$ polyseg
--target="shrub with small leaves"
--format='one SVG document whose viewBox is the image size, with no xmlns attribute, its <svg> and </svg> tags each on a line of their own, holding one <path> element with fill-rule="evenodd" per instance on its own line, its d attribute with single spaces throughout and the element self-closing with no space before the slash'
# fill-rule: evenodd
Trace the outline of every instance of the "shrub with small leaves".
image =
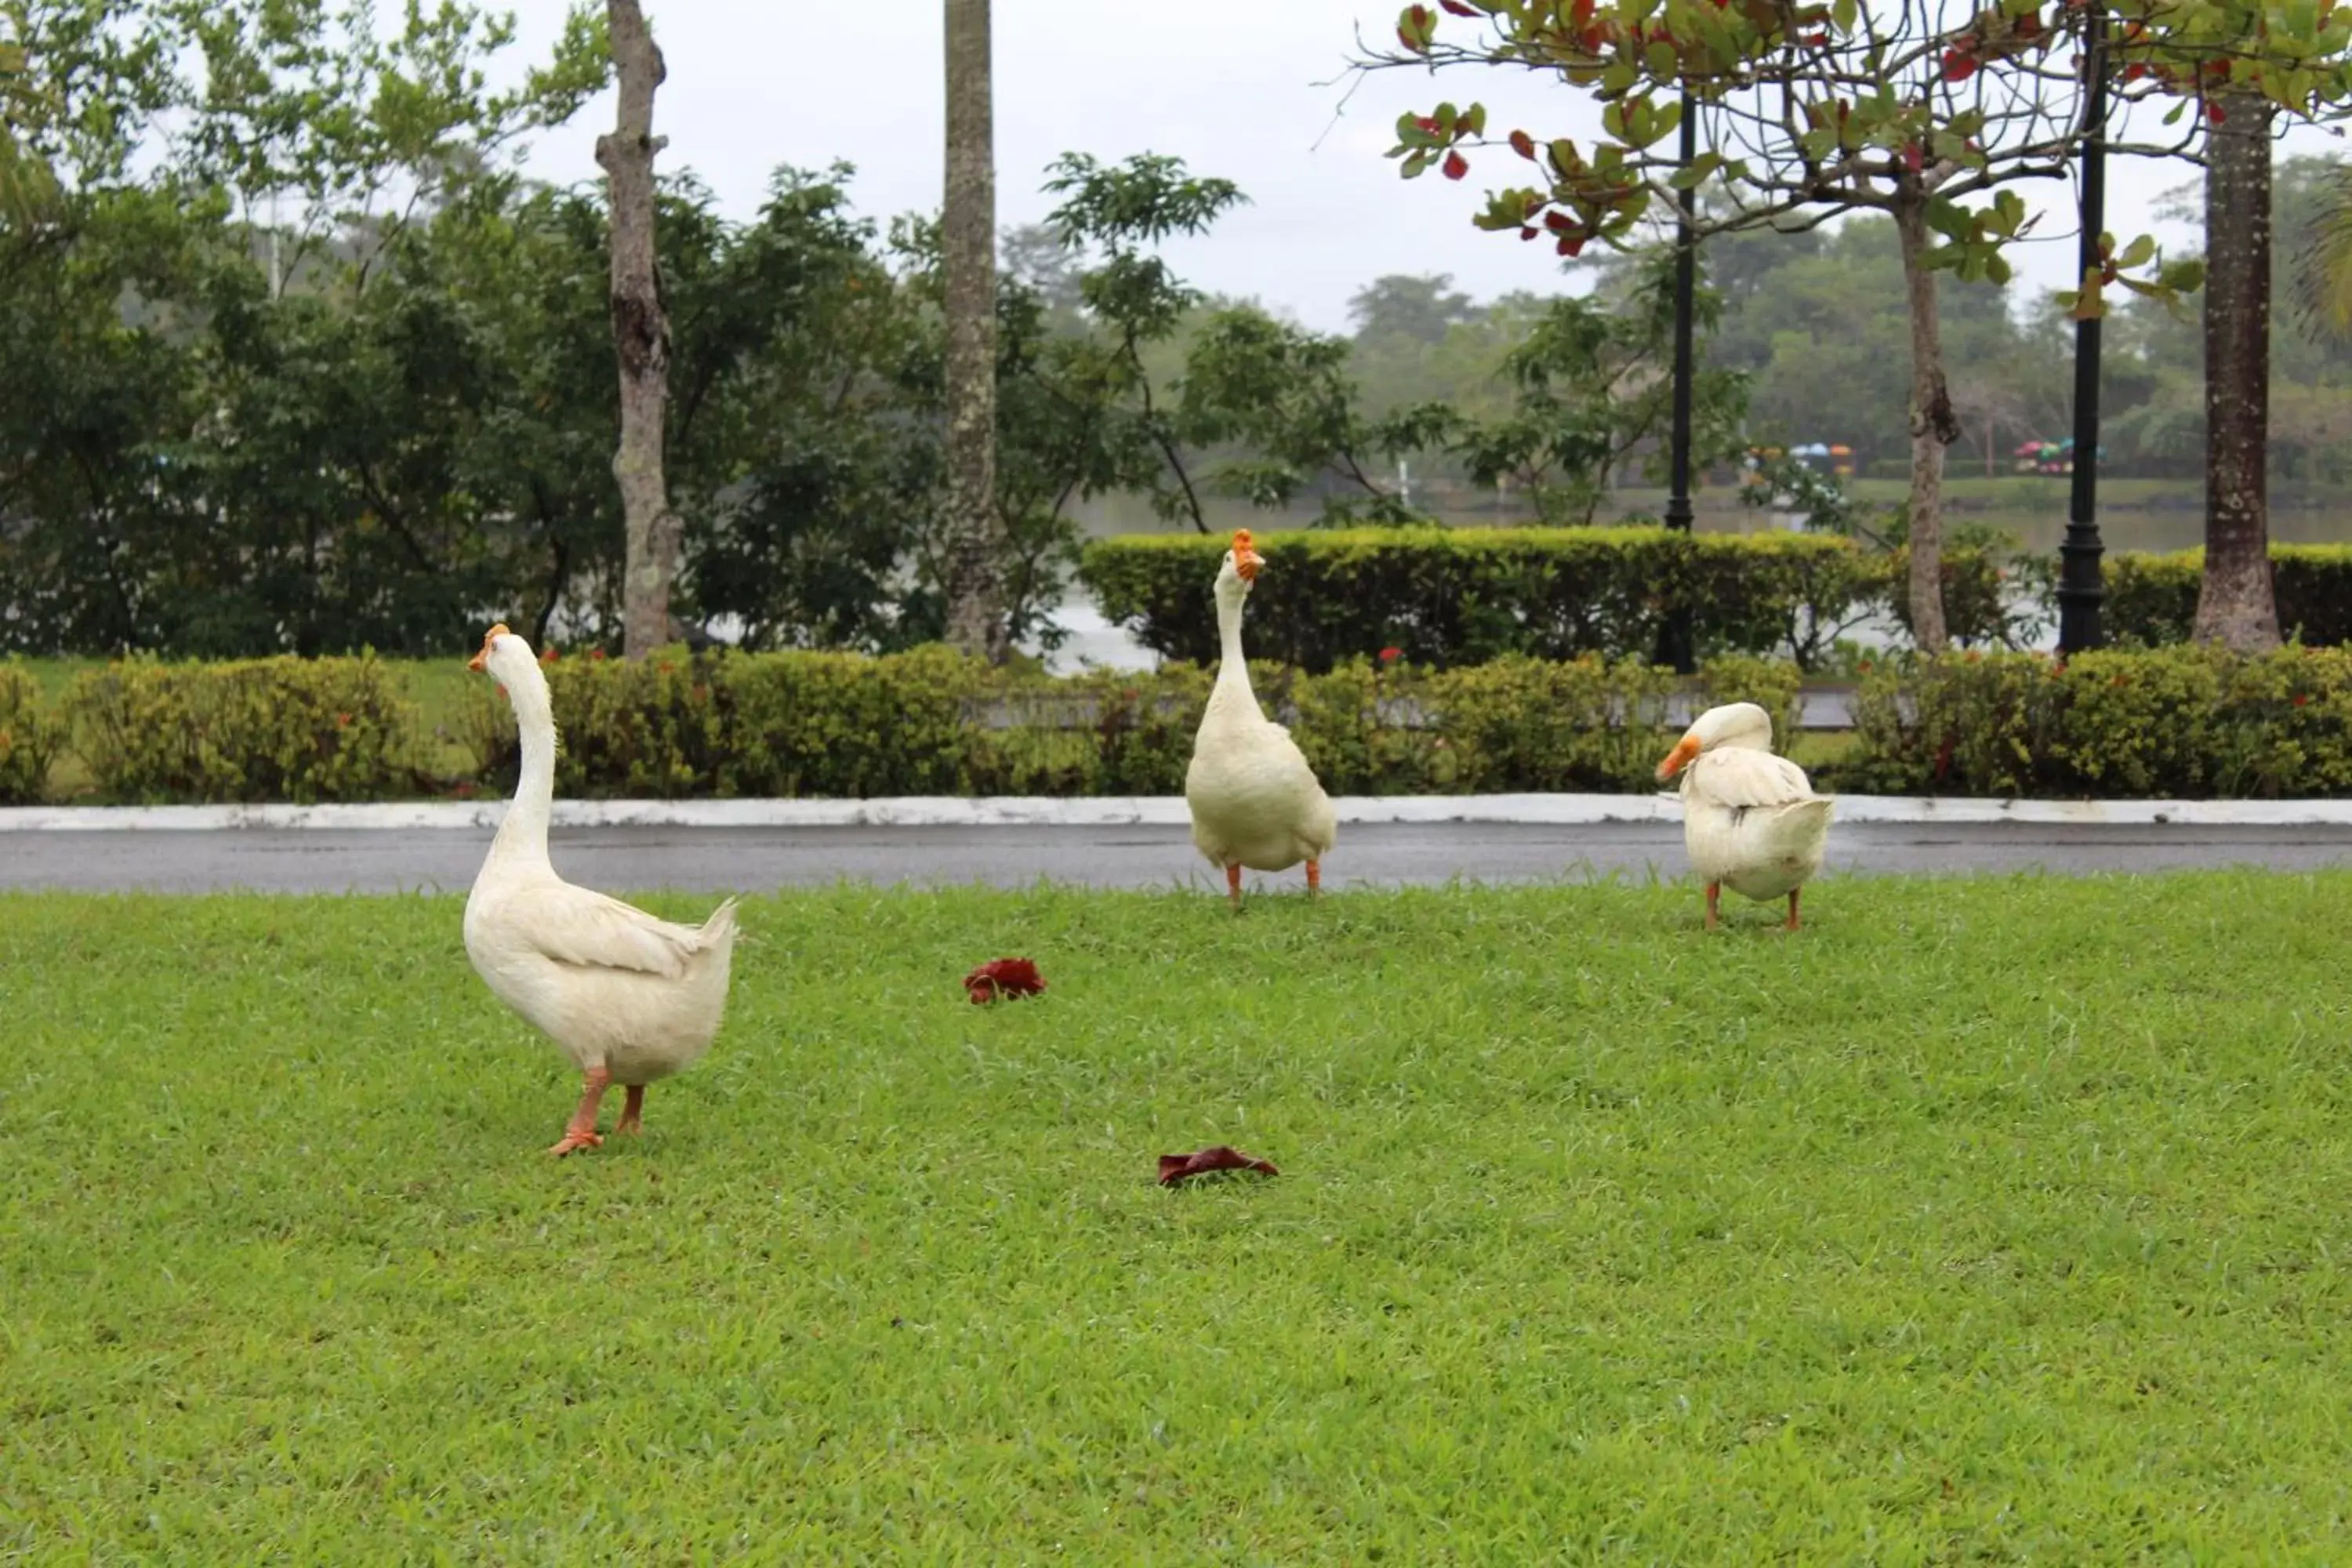
<svg viewBox="0 0 2352 1568">
<path fill-rule="evenodd" d="M 2086 652 L 2062 662 L 2044 655 L 1966 654 L 1880 667 L 1864 677 L 1855 697 L 1856 742 L 1853 754 L 1827 774 L 1836 787 L 1878 793 L 2042 797 L 2284 798 L 2333 795 L 2352 788 L 2352 651 L 2294 647 L 2251 659 L 2203 647 Z"/>
<path fill-rule="evenodd" d="M 1742 658 L 1709 662 L 1694 683 L 1639 659 L 1609 661 L 1592 656 L 1565 662 L 1508 657 L 1482 665 L 1438 672 L 1359 661 L 1318 677 L 1271 670 L 1256 688 L 1292 732 L 1328 790 L 1336 794 L 1641 792 L 1655 790 L 1654 765 L 1682 730 L 1669 705 L 1682 692 L 1691 711 L 1720 702 L 1757 700 L 1790 722 L 1800 678 L 1793 668 Z"/>
<path fill-rule="evenodd" d="M 759 654 L 672 647 L 636 661 L 584 658 L 542 659 L 559 739 L 556 788 L 562 795 L 646 798 L 772 796 L 864 797 L 879 795 L 961 793 L 968 789 L 972 750 L 964 710 L 990 682 L 987 666 L 936 647 L 878 658 L 855 654 L 804 652 Z M 507 700 L 484 683 L 460 726 L 486 781 L 511 788 L 516 728 Z"/>
<path fill-rule="evenodd" d="M 39 681 L 18 663 L 0 661 L 0 805 L 37 804 L 45 795 L 48 771 L 65 734 L 64 721 L 47 699 Z"/>
<path fill-rule="evenodd" d="M 670 651 L 638 664 L 563 658 L 547 668 L 562 737 L 558 790 L 572 796 L 872 796 L 914 795 L 1171 795 L 1180 793 L 1213 670 L 1188 664 L 1055 679 L 929 648 L 895 656 Z M 2259 659 L 2194 647 L 2051 657 L 1995 652 L 1874 658 L 1862 664 L 1853 745 L 1814 775 L 1830 791 L 2012 796 L 2288 797 L 2352 793 L 2352 649 L 2293 647 Z M 1318 675 L 1270 662 L 1252 664 L 1252 685 L 1267 714 L 1287 726 L 1334 795 L 1654 790 L 1653 768 L 1691 712 L 1745 700 L 1765 706 L 1786 751 L 1799 714 L 1800 674 L 1790 663 L 1730 654 L 1706 661 L 1692 682 L 1640 660 L 1507 658 L 1435 670 L 1381 648 Z M 76 745 L 108 798 L 143 801 L 366 800 L 397 798 L 431 786 L 414 768 L 421 727 L 373 659 L 280 659 L 214 667 L 130 660 L 79 677 L 65 701 Z M 512 788 L 513 724 L 504 699 L 482 680 L 457 724 L 474 742 L 484 793 Z M 27 676 L 0 665 L 0 722 L 14 744 L 38 697 Z M 26 798 L 30 763 L 9 786 Z"/>
<path fill-rule="evenodd" d="M 77 677 L 64 699 L 73 747 L 105 797 L 121 801 L 289 802 L 371 801 L 397 797 L 417 789 L 420 727 L 415 706 L 401 696 L 389 672 L 373 655 L 310 659 L 289 657 L 212 663 L 165 663 L 143 657 L 122 660 Z"/>
<path fill-rule="evenodd" d="M 1181 663 L 1150 672 L 1098 671 L 1066 678 L 989 667 L 936 647 L 881 658 L 813 653 L 659 655 L 635 665 L 565 658 L 548 669 L 561 739 L 558 791 L 585 796 L 872 796 L 938 794 L 1092 795 L 1181 794 L 1213 670 Z M 1654 789 L 1651 770 L 1675 732 L 1667 702 L 1686 683 L 1646 662 L 1591 658 L 1559 663 L 1517 657 L 1452 671 L 1360 658 L 1321 676 L 1254 660 L 1252 686 L 1267 713 L 1286 724 L 1334 794 Z M 1736 657 L 1708 663 L 1689 693 L 1692 706 L 1744 699 L 1764 702 L 1784 726 L 1792 721 L 1800 676 L 1788 665 Z M 486 710 L 467 728 L 493 739 L 476 747 L 491 787 L 511 788 L 511 718 L 492 724 Z"/>
</svg>

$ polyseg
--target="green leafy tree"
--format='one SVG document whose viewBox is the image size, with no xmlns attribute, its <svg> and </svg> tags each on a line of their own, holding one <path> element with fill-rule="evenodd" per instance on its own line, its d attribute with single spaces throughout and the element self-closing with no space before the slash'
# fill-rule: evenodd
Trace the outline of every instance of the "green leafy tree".
<svg viewBox="0 0 2352 1568">
<path fill-rule="evenodd" d="M 902 279 L 874 224 L 852 211 L 845 164 L 823 174 L 782 171 L 754 223 L 732 229 L 704 212 L 713 237 L 665 264 L 677 334 L 678 389 L 670 436 L 685 472 L 680 502 L 689 521 L 687 591 L 703 618 L 733 620 L 750 647 L 901 648 L 944 636 L 946 600 L 936 578 L 908 567 L 919 555 L 940 491 L 936 431 L 944 387 L 935 247 L 927 248 L 923 274 Z"/>
<path fill-rule="evenodd" d="M 2140 0 L 2119 10 L 2126 80 L 2175 99 L 2168 120 L 2194 110 L 2204 132 L 2206 258 L 2210 268 L 2204 315 L 2206 552 L 2195 625 L 2196 638 L 2250 653 L 2277 647 L 2280 639 L 2268 545 L 2267 493 L 2273 272 L 2272 130 L 2283 117 L 2336 117 L 2352 94 L 2352 20 L 2331 5 L 2275 7 L 2235 0 L 2165 6 Z M 2092 300 L 2096 279 L 2085 278 L 2083 297 Z"/>
<path fill-rule="evenodd" d="M 1401 458 L 1439 443 L 1456 424 L 1456 415 L 1441 404 L 1398 410 L 1377 419 L 1367 416 L 1350 369 L 1350 343 L 1276 320 L 1256 307 L 1230 307 L 1213 313 L 1193 336 L 1184 358 L 1175 424 L 1189 448 L 1213 454 L 1206 482 L 1218 490 L 1268 509 L 1282 509 L 1306 494 L 1321 500 L 1325 524 L 1408 521 L 1409 510 L 1402 495 L 1380 476 Z"/>
<path fill-rule="evenodd" d="M 550 61 L 525 70 L 512 87 L 491 90 L 486 64 L 513 46 L 514 19 L 462 0 L 399 0 L 389 28 L 379 28 L 377 8 L 323 0 L 147 0 L 141 12 L 156 19 L 202 63 L 201 88 L 187 91 L 185 122 L 173 137 L 173 164 L 183 180 L 230 192 L 248 219 L 284 237 L 272 288 L 299 276 L 313 256 L 339 251 L 350 265 L 337 280 L 357 289 L 368 282 L 373 258 L 389 237 L 467 179 L 490 169 L 531 133 L 566 121 L 609 79 L 611 66 L 603 7 L 574 6 Z"/>
<path fill-rule="evenodd" d="M 1174 339 L 1203 295 L 1180 279 L 1152 247 L 1174 237 L 1203 235 L 1225 213 L 1248 200 L 1232 181 L 1192 175 L 1179 158 L 1144 153 L 1110 165 L 1082 153 L 1068 153 L 1053 164 L 1045 189 L 1063 198 L 1046 220 L 1066 247 L 1084 258 L 1077 282 L 1093 331 L 1084 342 L 1056 350 L 1050 371 L 1076 403 L 1101 406 L 1099 442 L 1112 467 L 1083 482 L 1077 493 L 1102 493 L 1098 479 L 1116 474 L 1118 487 L 1139 490 L 1161 519 L 1186 521 L 1206 532 L 1198 490 L 1187 468 L 1176 410 L 1151 374 L 1146 353 Z"/>
<path fill-rule="evenodd" d="M 1389 275 L 1377 279 L 1351 297 L 1348 310 L 1359 338 L 1397 337 L 1433 346 L 1443 342 L 1454 327 L 1474 320 L 1478 312 L 1468 296 L 1453 289 L 1451 275 Z"/>
<path fill-rule="evenodd" d="M 1799 226 L 1841 214 L 1875 210 L 1893 218 L 1902 259 L 1911 371 L 1910 616 L 1921 647 L 1943 647 L 1940 502 L 1945 448 L 1960 434 L 1947 380 L 1936 278 L 2005 281 L 2011 270 L 2003 250 L 2031 226 L 2012 183 L 2060 175 L 2082 132 L 2079 84 L 2061 51 L 2078 13 L 2046 18 L 2033 0 L 2001 0 L 1960 18 L 1922 0 L 1845 0 L 1800 6 L 1660 0 L 1443 0 L 1443 9 L 1482 24 L 1472 36 L 1440 30 L 1438 8 L 1414 4 L 1399 20 L 1400 53 L 1381 63 L 1549 69 L 1602 100 L 1605 134 L 1589 147 L 1518 130 L 1489 139 L 1485 106 L 1447 104 L 1400 120 L 1396 156 L 1408 178 L 1433 168 L 1458 180 L 1471 171 L 1466 150 L 1504 143 L 1529 164 L 1538 183 L 1490 192 L 1480 226 L 1532 238 L 1549 236 L 1561 255 L 1575 256 L 1594 239 L 1620 244 L 1681 187 L 1704 186 L 1712 201 L 1707 227 Z M 2193 268 L 2160 268 L 2151 243 L 2115 252 L 2115 279 L 2167 295 L 2196 285 Z M 1702 153 L 1687 170 L 1668 148 L 1687 96 L 1702 121 Z M 2169 153 L 2174 142 L 2132 150 Z"/>
<path fill-rule="evenodd" d="M 1663 441 L 1672 414 L 1670 369 L 1674 322 L 1674 272 L 1671 254 L 1652 253 L 1633 264 L 1621 289 L 1592 296 L 1560 296 L 1544 303 L 1503 363 L 1514 397 L 1509 412 L 1496 418 L 1460 421 L 1448 433 L 1447 447 L 1480 486 L 1508 482 L 1529 500 L 1544 521 L 1591 523 L 1618 470 L 1640 453 L 1649 479 L 1664 483 L 1667 457 Z M 1747 377 L 1740 372 L 1708 367 L 1696 375 L 1693 390 L 1694 463 L 1704 466 L 1731 457 L 1744 447 Z M 1709 333 L 1720 319 L 1720 296 L 1704 287 L 1696 293 L 1697 331 Z"/>
</svg>

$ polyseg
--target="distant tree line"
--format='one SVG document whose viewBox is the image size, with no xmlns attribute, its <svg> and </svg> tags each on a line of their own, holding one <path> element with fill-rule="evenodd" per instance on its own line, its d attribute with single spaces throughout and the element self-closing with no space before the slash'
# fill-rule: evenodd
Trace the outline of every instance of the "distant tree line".
<svg viewBox="0 0 2352 1568">
<path fill-rule="evenodd" d="M 1758 446 L 1835 443 L 1852 447 L 1859 471 L 1899 479 L 1908 468 L 1906 337 L 1898 245 L 1889 220 L 1860 218 L 1806 233 L 1729 232 L 1705 242 L 1706 271 L 1722 302 L 1702 362 L 1747 381 L 1746 435 Z M 1958 436 L 1952 471 L 1959 475 L 2016 472 L 2028 438 L 2056 442 L 2072 436 L 2074 323 L 2052 294 L 1987 282 L 1942 289 L 1937 300 Z M 1466 408 L 1496 411 L 1507 381 L 1503 364 L 1548 299 L 1528 291 L 1477 302 L 1444 274 L 1381 277 L 1353 297 L 1351 368 L 1374 410 L 1433 396 Z M 2169 304 L 2133 296 L 2117 302 L 2106 320 L 2102 433 L 2108 473 L 2197 481 L 2202 475 L 2205 423 L 2200 300 Z M 2352 484 L 2352 344 L 2287 315 L 2273 337 L 2269 440 L 2271 471 L 2282 481 L 2311 485 Z M 2276 268 L 2284 298 L 2292 258 L 2309 254 L 2348 166 L 2336 158 L 2300 156 L 2281 161 L 2275 174 Z M 1640 261 L 1613 257 L 1594 263 L 1604 296 L 1638 275 Z M 2195 225 L 2202 205 L 2193 186 L 2168 195 L 2158 216 Z M 1467 481 L 1458 465 L 1445 476 Z"/>
</svg>

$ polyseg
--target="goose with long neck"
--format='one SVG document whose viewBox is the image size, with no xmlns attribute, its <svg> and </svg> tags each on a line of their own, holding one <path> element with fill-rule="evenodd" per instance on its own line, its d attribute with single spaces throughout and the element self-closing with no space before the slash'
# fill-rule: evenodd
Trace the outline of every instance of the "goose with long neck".
<svg viewBox="0 0 2352 1568">
<path fill-rule="evenodd" d="M 1236 531 L 1213 585 L 1221 647 L 1220 667 L 1196 738 L 1185 785 L 1194 843 L 1202 854 L 1225 872 L 1230 902 L 1240 909 L 1242 870 L 1283 871 L 1304 861 L 1310 895 L 1320 890 L 1320 861 L 1336 841 L 1336 817 L 1328 798 L 1286 728 L 1265 718 L 1252 689 L 1242 639 L 1243 607 L 1265 564 L 1247 530 Z"/>
<path fill-rule="evenodd" d="M 723 1017 L 736 929 L 731 898 L 698 927 L 667 922 L 617 900 L 564 881 L 553 869 L 547 847 L 558 739 L 546 679 L 529 643 L 501 624 L 491 628 L 468 668 L 490 674 L 509 698 L 520 731 L 521 763 L 518 788 L 469 895 L 464 917 L 464 940 L 471 963 L 495 995 L 555 1043 L 583 1075 L 582 1100 L 551 1155 L 601 1145 L 597 1123 L 602 1095 L 615 1081 L 627 1090 L 616 1133 L 638 1132 L 646 1085 L 692 1063 L 708 1049 Z"/>
<path fill-rule="evenodd" d="M 1759 901 L 1787 897 L 1787 930 L 1800 930 L 1800 891 L 1822 866 L 1833 799 L 1815 793 L 1801 766 L 1771 752 L 1772 733 L 1769 713 L 1755 703 L 1738 702 L 1712 709 L 1699 716 L 1656 769 L 1661 782 L 1680 773 L 1687 853 L 1705 884 L 1707 929 L 1717 925 L 1722 886 Z"/>
</svg>

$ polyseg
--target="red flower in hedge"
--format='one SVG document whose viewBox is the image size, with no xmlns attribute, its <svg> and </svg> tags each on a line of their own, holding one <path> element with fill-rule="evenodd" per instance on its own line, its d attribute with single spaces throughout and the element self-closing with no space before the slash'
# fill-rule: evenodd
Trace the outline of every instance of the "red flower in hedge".
<svg viewBox="0 0 2352 1568">
<path fill-rule="evenodd" d="M 1380 662 L 1384 665 L 1391 664 L 1402 658 L 1402 650 L 1399 647 L 1390 646 L 1381 649 L 1378 656 Z"/>
<path fill-rule="evenodd" d="M 607 656 L 605 651 L 602 647 L 592 647 L 587 656 L 591 662 L 603 662 Z"/>
<path fill-rule="evenodd" d="M 1000 997 L 1020 997 L 1039 994 L 1047 986 L 1033 960 L 1009 957 L 985 963 L 966 974 L 962 982 L 973 1005 L 984 1005 Z"/>
<path fill-rule="evenodd" d="M 551 665 L 558 661 L 560 655 L 558 650 L 551 646 L 542 651 L 541 655 L 541 661 L 546 665 Z"/>
<path fill-rule="evenodd" d="M 2310 700 L 2308 694 L 2298 692 L 2294 695 L 2292 700 L 2294 706 L 2299 707 L 2306 706 Z"/>
</svg>

